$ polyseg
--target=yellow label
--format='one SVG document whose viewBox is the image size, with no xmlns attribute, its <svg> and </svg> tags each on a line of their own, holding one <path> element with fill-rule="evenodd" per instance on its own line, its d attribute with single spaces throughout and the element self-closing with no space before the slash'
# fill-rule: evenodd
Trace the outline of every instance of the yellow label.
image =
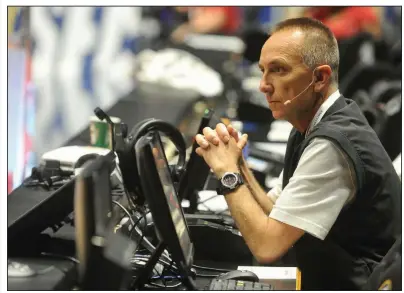
<svg viewBox="0 0 404 293">
<path fill-rule="evenodd" d="M 296 283 L 296 290 L 301 290 L 301 272 L 298 268 L 297 270 Z"/>
<path fill-rule="evenodd" d="M 386 279 L 388 280 L 385 280 L 379 288 L 379 290 L 392 290 L 392 281 L 390 279 Z"/>
</svg>

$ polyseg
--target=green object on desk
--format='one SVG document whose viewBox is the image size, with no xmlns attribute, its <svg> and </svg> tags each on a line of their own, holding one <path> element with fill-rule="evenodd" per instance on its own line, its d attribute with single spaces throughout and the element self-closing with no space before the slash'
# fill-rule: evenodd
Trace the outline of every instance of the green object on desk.
<svg viewBox="0 0 404 293">
<path fill-rule="evenodd" d="M 101 121 L 95 116 L 91 116 L 90 119 L 90 142 L 92 146 L 100 147 L 103 148 L 112 149 L 112 127 L 105 121 Z M 117 117 L 111 117 L 112 123 L 117 124 L 121 122 L 121 119 Z"/>
</svg>

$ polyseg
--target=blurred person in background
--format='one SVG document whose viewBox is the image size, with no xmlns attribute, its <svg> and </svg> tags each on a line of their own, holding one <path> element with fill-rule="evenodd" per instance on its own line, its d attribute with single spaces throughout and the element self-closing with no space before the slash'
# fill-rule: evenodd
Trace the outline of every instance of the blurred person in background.
<svg viewBox="0 0 404 293">
<path fill-rule="evenodd" d="M 379 38 L 381 34 L 380 7 L 370 7 L 356 6 L 352 7 L 336 6 L 330 6 L 328 7 L 296 7 L 288 9 L 287 17 L 301 17 L 299 16 L 310 17 L 319 20 L 328 27 L 331 29 L 337 40 L 345 39 L 353 37 L 358 34 L 363 32 L 367 32 L 371 34 L 376 38 Z"/>
<path fill-rule="evenodd" d="M 187 15 L 187 20 L 176 28 L 174 30 L 171 35 L 171 40 L 177 43 L 181 43 L 187 35 L 192 33 L 207 34 L 220 34 L 229 35 L 233 34 L 237 31 L 241 21 L 241 12 L 239 7 L 230 7 L 176 7 L 175 9 L 177 14 L 183 15 Z"/>
</svg>

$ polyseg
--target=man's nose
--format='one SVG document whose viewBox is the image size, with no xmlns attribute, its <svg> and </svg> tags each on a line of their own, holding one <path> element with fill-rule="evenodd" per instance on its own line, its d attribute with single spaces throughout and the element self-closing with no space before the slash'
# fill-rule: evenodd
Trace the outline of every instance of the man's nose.
<svg viewBox="0 0 404 293">
<path fill-rule="evenodd" d="M 271 95 L 273 91 L 273 86 L 265 80 L 263 79 L 261 79 L 260 83 L 259 90 L 263 93 Z"/>
</svg>

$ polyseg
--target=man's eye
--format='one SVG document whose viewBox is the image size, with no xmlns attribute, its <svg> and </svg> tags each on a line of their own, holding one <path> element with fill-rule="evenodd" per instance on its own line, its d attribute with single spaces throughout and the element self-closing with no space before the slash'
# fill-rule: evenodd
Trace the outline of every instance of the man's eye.
<svg viewBox="0 0 404 293">
<path fill-rule="evenodd" d="M 280 73 L 284 72 L 284 69 L 281 67 L 272 67 L 274 68 L 271 68 L 270 72 L 271 70 L 271 72 Z"/>
</svg>

